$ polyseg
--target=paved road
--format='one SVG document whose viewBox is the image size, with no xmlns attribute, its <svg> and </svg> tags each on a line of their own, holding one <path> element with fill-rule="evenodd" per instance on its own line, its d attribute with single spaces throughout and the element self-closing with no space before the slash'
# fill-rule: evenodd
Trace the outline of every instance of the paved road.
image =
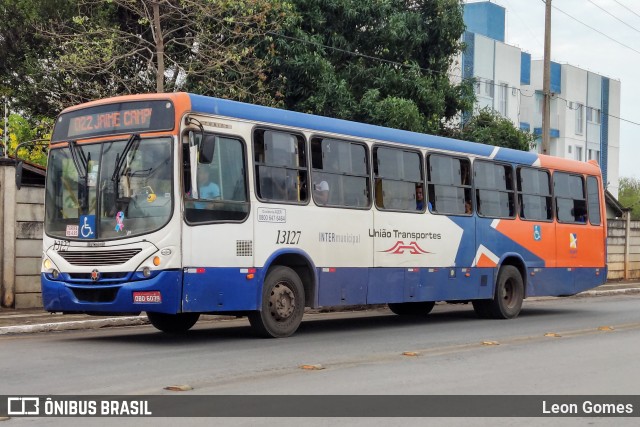
<svg viewBox="0 0 640 427">
<path fill-rule="evenodd" d="M 0 394 L 171 394 L 164 387 L 172 385 L 190 385 L 194 394 L 585 394 L 640 394 L 640 365 L 637 358 L 640 353 L 640 295 L 541 300 L 526 302 L 520 318 L 510 321 L 478 320 L 468 305 L 438 305 L 427 319 L 400 318 L 384 310 L 350 313 L 337 313 L 307 316 L 296 336 L 280 340 L 254 339 L 245 319 L 200 323 L 184 337 L 166 336 L 147 326 L 91 331 L 73 331 L 0 337 Z M 321 370 L 302 370 L 300 365 L 321 365 Z M 28 422 L 12 418 L 11 424 Z M 415 356 L 404 356 L 402 352 L 413 352 Z M 286 425 L 295 425 L 294 420 L 288 419 Z M 449 419 L 446 423 L 456 425 L 457 421 Z M 478 419 L 473 425 L 486 425 Z"/>
</svg>

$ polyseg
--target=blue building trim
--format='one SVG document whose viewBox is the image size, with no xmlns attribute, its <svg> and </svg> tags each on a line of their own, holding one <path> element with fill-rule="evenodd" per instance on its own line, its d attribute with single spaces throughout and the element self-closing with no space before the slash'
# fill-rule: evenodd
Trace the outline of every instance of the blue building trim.
<svg viewBox="0 0 640 427">
<path fill-rule="evenodd" d="M 519 129 L 520 127 L 520 131 L 521 130 L 529 132 L 531 130 L 531 126 L 530 123 L 526 122 L 520 122 Z"/>
<path fill-rule="evenodd" d="M 463 18 L 468 31 L 482 35 L 501 42 L 505 42 L 505 9 L 499 5 L 488 2 L 484 2 L 468 3 L 464 5 Z"/>
<path fill-rule="evenodd" d="M 521 75 L 520 77 L 522 85 L 530 85 L 531 65 L 531 54 L 525 52 L 521 52 Z"/>
<path fill-rule="evenodd" d="M 414 146 L 439 150 L 454 150 L 464 153 L 489 157 L 493 151 L 495 147 L 472 142 L 372 125 L 344 120 L 260 106 L 222 99 L 193 94 L 189 94 L 193 111 L 248 120 L 267 124 L 285 126 L 306 129 L 317 132 L 327 132 L 341 134 L 353 137 L 395 142 Z M 505 148 L 500 148 L 501 154 L 510 158 L 515 162 L 530 165 L 538 159 L 538 154 Z"/>
<path fill-rule="evenodd" d="M 561 74 L 561 64 L 552 62 L 550 64 L 550 91 L 553 93 L 562 93 Z"/>
<path fill-rule="evenodd" d="M 560 137 L 560 133 L 559 129 L 555 129 L 551 128 L 549 133 L 550 137 L 554 138 L 558 138 Z M 542 135 L 542 129 L 541 127 L 538 127 L 534 128 L 534 135 Z"/>
<path fill-rule="evenodd" d="M 606 189 L 608 182 L 607 174 L 608 156 L 609 114 L 609 105 L 610 79 L 604 76 L 602 79 L 601 113 L 600 157 L 599 161 L 602 172 L 603 183 Z"/>
</svg>

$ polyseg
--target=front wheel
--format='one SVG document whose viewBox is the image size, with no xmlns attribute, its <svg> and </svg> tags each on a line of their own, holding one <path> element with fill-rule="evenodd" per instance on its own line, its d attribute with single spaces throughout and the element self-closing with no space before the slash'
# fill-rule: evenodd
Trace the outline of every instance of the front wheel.
<svg viewBox="0 0 640 427">
<path fill-rule="evenodd" d="M 151 324 L 156 328 L 161 331 L 174 334 L 183 333 L 189 330 L 198 321 L 200 314 L 198 313 L 187 313 L 169 314 L 153 312 L 147 312 L 147 316 Z"/>
<path fill-rule="evenodd" d="M 389 303 L 388 306 L 391 311 L 395 314 L 405 316 L 425 316 L 430 313 L 436 303 L 432 301 L 426 301 L 424 302 L 417 302 L 395 303 Z"/>
<path fill-rule="evenodd" d="M 304 312 L 305 298 L 303 285 L 298 275 L 290 268 L 283 266 L 277 266 L 269 272 L 264 282 L 262 296 L 261 310 L 252 312 L 248 316 L 251 326 L 258 335 L 268 338 L 283 338 L 292 335 L 300 325 Z"/>
</svg>

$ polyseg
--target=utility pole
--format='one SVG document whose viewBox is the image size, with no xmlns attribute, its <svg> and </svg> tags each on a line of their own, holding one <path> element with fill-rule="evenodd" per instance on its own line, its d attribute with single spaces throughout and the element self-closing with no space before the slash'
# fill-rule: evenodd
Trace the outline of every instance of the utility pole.
<svg viewBox="0 0 640 427">
<path fill-rule="evenodd" d="M 542 129 L 542 154 L 550 155 L 550 102 L 551 98 L 550 87 L 550 62 L 551 40 L 551 0 L 545 0 L 545 30 L 544 53 L 543 78 L 543 96 Z"/>
</svg>

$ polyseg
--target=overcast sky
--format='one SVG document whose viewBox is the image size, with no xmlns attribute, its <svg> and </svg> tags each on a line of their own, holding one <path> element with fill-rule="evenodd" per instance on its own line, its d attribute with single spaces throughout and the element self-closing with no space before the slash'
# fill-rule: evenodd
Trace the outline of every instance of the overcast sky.
<svg viewBox="0 0 640 427">
<path fill-rule="evenodd" d="M 560 63 L 566 63 L 621 81 L 621 106 L 620 117 L 640 124 L 640 25 L 640 0 L 552 0 L 551 60 Z M 532 54 L 532 60 L 543 59 L 544 45 L 544 21 L 545 5 L 543 0 L 491 0 L 506 9 L 506 42 Z M 640 125 L 620 121 L 621 138 L 620 145 L 620 176 L 640 178 Z M 580 21 L 592 28 L 587 27 L 576 20 Z M 571 15 L 574 19 L 561 12 Z M 477 2 L 471 0 L 467 3 Z"/>
</svg>

